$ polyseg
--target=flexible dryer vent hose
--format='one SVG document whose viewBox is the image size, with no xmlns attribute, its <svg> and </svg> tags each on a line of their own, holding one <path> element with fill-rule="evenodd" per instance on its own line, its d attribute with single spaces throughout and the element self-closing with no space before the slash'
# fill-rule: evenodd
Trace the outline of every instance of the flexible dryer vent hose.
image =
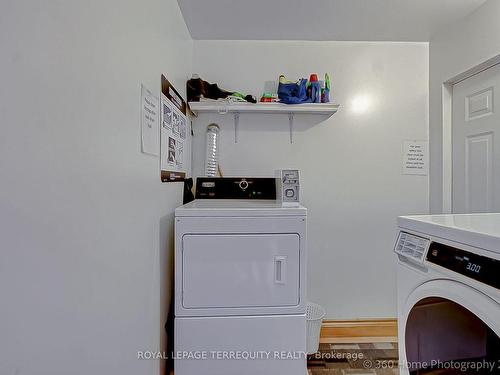
<svg viewBox="0 0 500 375">
<path fill-rule="evenodd" d="M 207 126 L 206 139 L 206 149 L 205 172 L 205 176 L 210 177 L 216 177 L 219 170 L 219 133 L 220 129 L 217 124 L 212 123 Z"/>
</svg>

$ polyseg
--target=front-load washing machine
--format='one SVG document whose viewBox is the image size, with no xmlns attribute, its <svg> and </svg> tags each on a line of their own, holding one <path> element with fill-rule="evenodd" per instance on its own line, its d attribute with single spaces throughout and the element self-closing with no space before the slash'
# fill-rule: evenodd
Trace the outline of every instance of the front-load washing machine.
<svg viewBox="0 0 500 375">
<path fill-rule="evenodd" d="M 207 375 L 273 375 L 277 374 L 302 375 L 306 374 L 306 320 L 305 316 L 306 266 L 306 226 L 307 212 L 304 207 L 284 207 L 276 202 L 275 179 L 205 178 L 197 180 L 197 199 L 175 210 L 175 281 L 174 362 L 176 375 L 202 374 Z"/>
<path fill-rule="evenodd" d="M 398 320 L 400 365 L 402 374 L 476 374 L 500 374 L 500 214 L 469 214 L 465 215 L 440 215 L 399 217 L 398 221 L 399 231 L 395 248 L 398 258 Z"/>
</svg>

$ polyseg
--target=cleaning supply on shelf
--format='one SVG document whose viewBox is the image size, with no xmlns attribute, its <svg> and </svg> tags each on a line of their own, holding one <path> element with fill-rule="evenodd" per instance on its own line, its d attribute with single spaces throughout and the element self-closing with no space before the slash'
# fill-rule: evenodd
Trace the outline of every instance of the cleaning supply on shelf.
<svg viewBox="0 0 500 375">
<path fill-rule="evenodd" d="M 265 81 L 264 83 L 264 87 L 263 94 L 261 97 L 260 102 L 275 102 L 279 101 L 278 95 L 277 93 L 278 87 L 278 83 L 275 79 L 274 81 Z"/>
<path fill-rule="evenodd" d="M 264 93 L 261 98 L 260 101 L 261 102 L 273 102 L 273 95 L 269 93 Z"/>
<path fill-rule="evenodd" d="M 324 95 L 325 85 L 325 81 L 323 80 L 321 80 L 319 81 L 320 85 L 320 103 L 324 103 Z"/>
<path fill-rule="evenodd" d="M 330 102 L 330 98 L 331 84 L 330 78 L 328 74 L 329 73 L 325 73 L 325 82 L 324 80 L 325 85 L 321 95 L 321 101 L 322 103 L 326 103 Z"/>
<path fill-rule="evenodd" d="M 287 81 L 283 75 L 280 75 L 278 89 L 278 96 L 281 102 L 287 104 L 314 103 L 326 103 L 330 102 L 331 81 L 330 76 L 326 72 L 324 81 L 318 81 L 318 74 L 312 73 L 309 78 L 309 80 L 301 79 L 298 81 Z M 263 102 L 267 102 L 272 101 L 268 95 L 264 94 L 260 101 Z"/>
<path fill-rule="evenodd" d="M 310 76 L 309 83 L 310 81 L 310 94 L 311 102 L 314 103 L 320 103 L 321 90 L 317 75 L 317 74 L 312 73 Z"/>
</svg>

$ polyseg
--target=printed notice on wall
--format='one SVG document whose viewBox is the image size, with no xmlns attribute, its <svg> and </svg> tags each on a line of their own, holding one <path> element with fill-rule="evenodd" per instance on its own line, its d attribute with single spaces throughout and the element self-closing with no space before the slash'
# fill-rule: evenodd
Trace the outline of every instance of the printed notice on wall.
<svg viewBox="0 0 500 375">
<path fill-rule="evenodd" d="M 159 154 L 159 126 L 158 128 L 159 116 L 158 108 L 159 106 L 158 97 L 152 94 L 152 92 L 143 85 L 141 85 L 141 148 L 143 153 L 158 156 Z"/>
<path fill-rule="evenodd" d="M 187 117 L 177 109 L 166 96 L 162 94 L 161 103 L 161 150 L 161 170 L 174 172 L 170 179 L 175 178 L 175 171 L 182 172 L 178 174 L 184 176 L 184 172 L 186 168 L 184 157 L 184 142 L 186 141 L 187 127 Z"/>
<path fill-rule="evenodd" d="M 428 145 L 428 141 L 404 141 L 403 146 L 403 174 L 410 175 L 428 175 L 429 168 Z"/>
</svg>

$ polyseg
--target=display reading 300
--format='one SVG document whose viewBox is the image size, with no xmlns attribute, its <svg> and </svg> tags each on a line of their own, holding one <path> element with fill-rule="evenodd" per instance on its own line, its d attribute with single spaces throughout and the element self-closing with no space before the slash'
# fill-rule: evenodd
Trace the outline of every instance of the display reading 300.
<svg viewBox="0 0 500 375">
<path fill-rule="evenodd" d="M 481 267 L 480 265 L 469 262 L 466 267 L 466 270 L 476 273 L 480 273 L 481 269 Z"/>
<path fill-rule="evenodd" d="M 473 253 L 469 251 L 440 243 L 432 242 L 427 253 L 426 260 L 430 262 L 473 279 L 491 286 L 500 289 L 500 279 L 498 276 L 500 273 L 500 260 L 482 255 Z"/>
</svg>

